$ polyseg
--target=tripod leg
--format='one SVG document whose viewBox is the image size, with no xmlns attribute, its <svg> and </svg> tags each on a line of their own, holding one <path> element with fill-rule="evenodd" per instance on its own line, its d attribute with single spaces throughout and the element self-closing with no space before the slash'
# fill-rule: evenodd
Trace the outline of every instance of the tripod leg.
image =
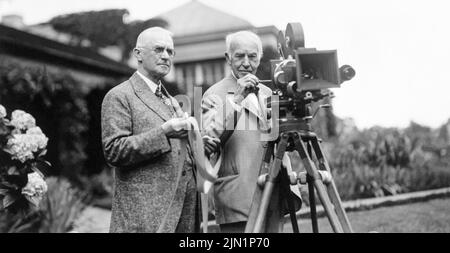
<svg viewBox="0 0 450 253">
<path fill-rule="evenodd" d="M 280 172 L 280 179 L 281 185 L 280 190 L 281 194 L 280 197 L 283 196 L 285 197 L 281 199 L 283 199 L 287 201 L 287 203 L 289 212 L 293 230 L 294 233 L 299 233 L 298 223 L 297 220 L 296 216 L 294 203 L 293 194 L 290 188 L 290 181 L 288 177 L 287 170 L 283 165 Z"/>
<path fill-rule="evenodd" d="M 319 232 L 318 228 L 318 224 L 316 208 L 316 202 L 314 184 L 314 179 L 308 173 L 307 175 L 308 191 L 310 207 L 310 213 L 313 233 L 317 233 Z M 312 157 L 311 145 L 308 141 L 307 146 L 307 150 L 310 158 Z"/>
<path fill-rule="evenodd" d="M 273 188 L 272 193 L 264 220 L 263 224 L 263 228 L 261 232 L 266 233 L 280 233 L 283 231 L 284 221 L 283 223 L 284 217 L 281 207 L 281 204 L 284 198 L 281 191 L 280 186 L 278 178 Z"/>
<path fill-rule="evenodd" d="M 348 233 L 352 233 L 353 231 L 348 218 L 342 205 L 342 202 L 338 193 L 337 188 L 333 180 L 331 180 L 331 183 L 327 185 L 327 190 L 331 200 L 334 204 L 337 215 L 341 222 L 344 232 Z M 321 170 L 325 170 L 331 173 L 331 171 L 327 161 L 325 158 L 317 138 L 315 138 L 311 141 L 314 151 L 319 162 L 319 167 Z"/>
<path fill-rule="evenodd" d="M 312 225 L 312 229 L 313 233 L 318 233 L 318 225 L 316 207 L 316 203 L 314 185 L 314 178 L 309 175 L 307 175 L 307 180 L 309 197 L 310 211 L 311 221 Z"/>
<path fill-rule="evenodd" d="M 258 211 L 260 207 L 262 195 L 262 188 L 257 185 L 256 184 L 256 189 L 254 193 L 249 213 L 249 218 L 248 218 L 245 230 L 246 233 L 250 233 L 252 232 L 255 225 L 255 223 Z M 264 173 L 266 173 L 266 169 L 268 171 L 267 167 L 270 163 L 274 148 L 274 142 L 269 142 L 267 145 L 264 150 L 264 154 L 262 163 L 260 167 L 259 174 L 257 175 L 260 175 Z"/>
<path fill-rule="evenodd" d="M 279 173 L 281 166 L 283 156 L 287 147 L 288 141 L 288 134 L 283 134 L 277 148 L 276 154 L 268 175 L 268 178 L 264 186 L 264 190 L 262 194 L 261 204 L 256 218 L 255 225 L 253 229 L 253 233 L 258 233 L 262 231 L 264 222 L 266 217 L 267 211 L 272 194 L 276 179 Z"/>
<path fill-rule="evenodd" d="M 297 150 L 304 164 L 304 166 L 307 172 L 312 178 L 313 183 L 316 190 L 324 208 L 326 212 L 331 225 L 334 231 L 338 233 L 344 232 L 340 224 L 335 212 L 334 212 L 332 204 L 327 194 L 324 186 L 315 166 L 310 157 L 303 143 L 303 142 L 298 134 L 296 134 L 294 142 Z"/>
</svg>

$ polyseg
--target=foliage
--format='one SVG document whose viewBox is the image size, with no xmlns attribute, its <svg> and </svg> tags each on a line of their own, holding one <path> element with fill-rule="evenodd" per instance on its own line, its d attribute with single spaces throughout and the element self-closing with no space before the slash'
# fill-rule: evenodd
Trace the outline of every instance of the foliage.
<svg viewBox="0 0 450 253">
<path fill-rule="evenodd" d="M 80 45 L 83 40 L 87 40 L 91 43 L 90 47 L 97 49 L 101 47 L 111 46 L 113 45 L 118 46 L 122 49 L 123 61 L 125 61 L 135 44 L 138 34 L 146 28 L 156 26 L 167 27 L 167 22 L 161 19 L 151 19 L 144 21 L 135 21 L 127 23 L 126 18 L 129 13 L 127 9 L 106 9 L 108 10 L 81 12 L 57 16 L 48 21 L 53 27 L 57 31 L 70 34 L 77 38 L 77 44 Z"/>
<path fill-rule="evenodd" d="M 65 179 L 52 177 L 48 179 L 49 191 L 41 209 L 39 213 L 39 232 L 48 233 L 61 233 L 70 231 L 75 221 L 85 207 L 84 200 L 89 196 L 75 188 Z"/>
<path fill-rule="evenodd" d="M 98 87 L 91 90 L 90 93 L 85 96 L 86 105 L 89 112 L 89 117 L 88 126 L 89 131 L 86 132 L 84 136 L 86 139 L 85 153 L 87 154 L 87 159 L 85 160 L 83 174 L 89 175 L 101 173 L 106 168 L 106 162 L 104 158 L 102 147 L 101 136 L 101 105 L 103 98 L 109 89 L 101 88 Z M 113 85 L 107 85 L 107 87 L 113 87 Z"/>
<path fill-rule="evenodd" d="M 106 168 L 100 173 L 88 176 L 82 176 L 81 179 L 82 183 L 83 191 L 89 194 L 90 198 L 88 203 L 95 206 L 99 206 L 105 208 L 110 209 L 112 204 L 113 189 L 114 181 L 113 170 L 109 169 L 110 168 Z"/>
<path fill-rule="evenodd" d="M 449 157 L 441 157 L 433 155 L 423 149 L 424 145 L 432 145 L 437 142 L 435 133 L 430 129 L 412 122 L 408 128 L 401 130 L 394 128 L 387 128 L 375 127 L 361 131 L 355 131 L 345 140 L 340 140 L 332 144 L 328 149 L 330 165 L 332 167 L 333 175 L 342 199 L 350 199 L 385 196 L 406 192 L 423 190 L 450 186 Z"/>
<path fill-rule="evenodd" d="M 68 14 L 57 16 L 51 19 L 49 22 L 55 30 L 62 32 L 71 34 L 80 39 L 87 39 L 92 43 L 91 46 L 95 48 L 107 46 L 121 39 L 125 32 L 124 16 L 129 14 L 127 10 L 123 9 L 109 9 L 111 10 L 92 11 Z"/>
<path fill-rule="evenodd" d="M 87 130 L 87 124 L 89 117 L 84 98 L 80 86 L 72 76 L 66 72 L 49 72 L 44 68 L 30 68 L 9 64 L 0 68 L 0 101 L 8 108 L 17 108 L 31 113 L 36 119 L 42 129 L 47 135 L 49 139 L 47 150 L 47 158 L 53 166 L 53 170 L 44 172 L 53 175 L 64 175 L 71 179 L 76 179 L 76 176 L 82 168 L 86 159 L 85 147 L 86 141 L 83 135 Z"/>
<path fill-rule="evenodd" d="M 73 187 L 68 180 L 61 178 L 51 177 L 46 180 L 48 187 L 48 192 L 45 197 L 44 197 L 39 209 L 26 216 L 22 216 L 7 214 L 0 214 L 0 232 L 21 233 L 25 232 L 28 233 L 62 233 L 70 231 L 73 227 L 75 221 L 85 207 L 84 200 L 86 199 L 87 195 Z"/>
<path fill-rule="evenodd" d="M 16 110 L 12 112 L 11 120 L 6 118 L 7 114 L 7 109 L 0 104 L 0 205 L 0 212 L 7 212 L 25 215 L 38 207 L 41 200 L 47 190 L 47 186 L 44 180 L 44 174 L 40 171 L 49 167 L 49 163 L 42 158 L 46 152 L 46 148 L 48 139 L 37 125 L 35 119 L 29 114 L 20 110 Z"/>
</svg>

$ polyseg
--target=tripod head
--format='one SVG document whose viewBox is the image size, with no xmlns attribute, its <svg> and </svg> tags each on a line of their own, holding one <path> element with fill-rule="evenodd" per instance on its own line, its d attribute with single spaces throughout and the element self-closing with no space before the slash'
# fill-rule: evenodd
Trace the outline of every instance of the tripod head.
<svg viewBox="0 0 450 253">
<path fill-rule="evenodd" d="M 317 112 L 312 113 L 312 104 L 326 98 L 331 98 L 335 96 L 328 88 L 339 88 L 342 83 L 352 79 L 355 75 L 355 70 L 349 65 L 344 65 L 338 68 L 337 55 L 337 50 L 318 50 L 314 48 L 305 48 L 305 43 L 302 25 L 299 23 L 288 23 L 285 32 L 279 31 L 277 46 L 280 55 L 280 59 L 271 60 L 271 80 L 261 80 L 262 83 L 272 84 L 273 90 L 273 94 L 279 98 L 275 101 L 268 97 L 267 104 L 267 108 L 279 108 L 279 118 L 280 130 L 297 126 L 297 130 L 312 131 L 311 125 L 311 121 Z M 323 105 L 318 108 L 330 107 L 330 105 Z"/>
</svg>

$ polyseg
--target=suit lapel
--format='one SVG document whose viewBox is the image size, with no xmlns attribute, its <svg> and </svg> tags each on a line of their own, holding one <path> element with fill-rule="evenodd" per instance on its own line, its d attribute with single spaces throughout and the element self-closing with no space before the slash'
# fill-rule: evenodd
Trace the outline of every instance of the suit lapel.
<svg viewBox="0 0 450 253">
<path fill-rule="evenodd" d="M 165 121 L 169 120 L 171 117 L 171 112 L 167 105 L 166 105 L 157 97 L 155 95 L 150 89 L 143 79 L 139 77 L 137 73 L 134 73 L 130 79 L 130 81 L 137 97 L 145 104 L 146 104 L 148 108 L 152 110 Z"/>
</svg>

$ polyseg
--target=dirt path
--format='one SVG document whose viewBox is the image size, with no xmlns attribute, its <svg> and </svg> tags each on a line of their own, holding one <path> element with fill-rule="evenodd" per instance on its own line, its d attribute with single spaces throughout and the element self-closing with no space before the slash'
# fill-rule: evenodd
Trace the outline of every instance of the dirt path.
<svg viewBox="0 0 450 253">
<path fill-rule="evenodd" d="M 111 215 L 111 211 L 96 207 L 89 206 L 83 211 L 81 215 L 75 223 L 73 232 L 82 233 L 108 233 L 109 231 L 110 219 Z"/>
</svg>

